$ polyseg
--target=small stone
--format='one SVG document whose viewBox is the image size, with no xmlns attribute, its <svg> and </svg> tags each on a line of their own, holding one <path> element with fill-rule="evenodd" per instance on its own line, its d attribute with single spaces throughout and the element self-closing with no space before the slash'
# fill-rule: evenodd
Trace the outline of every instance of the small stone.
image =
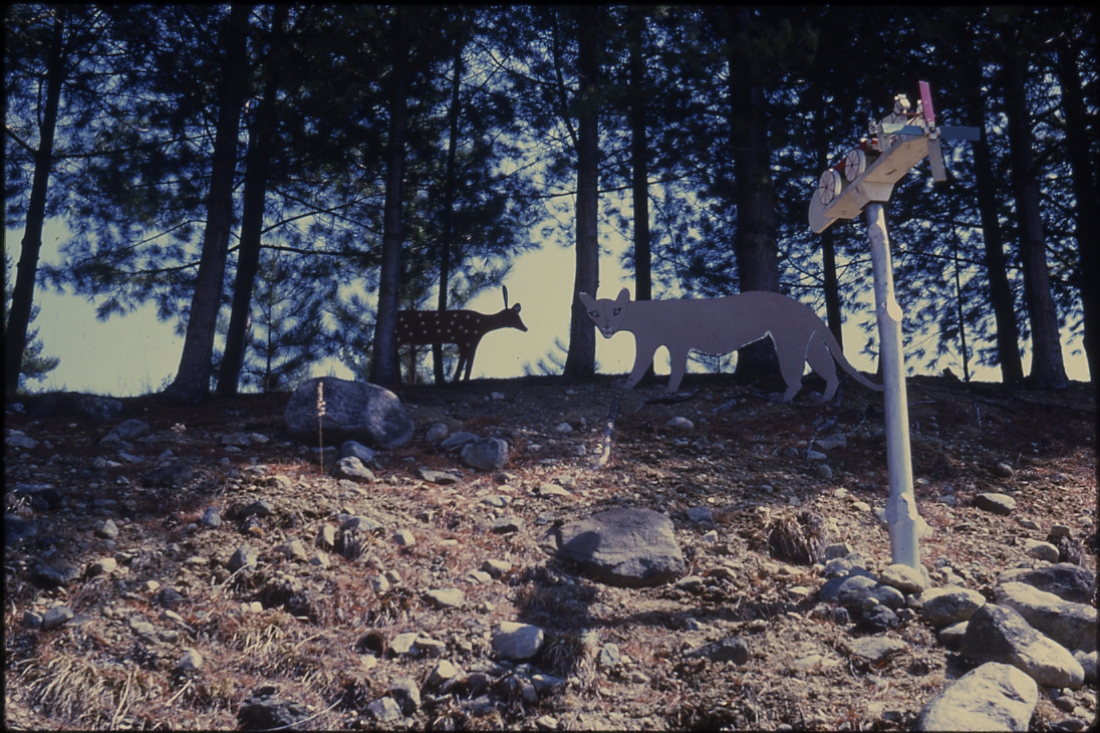
<svg viewBox="0 0 1100 733">
<path fill-rule="evenodd" d="M 1016 499 L 1004 494 L 991 492 L 979 494 L 974 497 L 973 504 L 979 508 L 994 513 L 1004 515 L 1010 514 L 1016 507 Z"/>
<path fill-rule="evenodd" d="M 119 534 L 119 530 L 115 522 L 111 519 L 107 519 L 96 526 L 95 533 L 96 535 L 102 538 L 109 539 L 113 539 L 117 538 Z"/>
<path fill-rule="evenodd" d="M 489 559 L 483 562 L 480 569 L 488 574 L 493 578 L 499 578 L 503 575 L 511 571 L 512 565 L 509 561 Z"/>
<path fill-rule="evenodd" d="M 883 571 L 878 579 L 880 583 L 894 587 L 906 594 L 922 592 L 930 583 L 925 571 L 900 564 L 892 564 Z"/>
<path fill-rule="evenodd" d="M 456 666 L 449 661 L 445 660 L 441 660 L 432 671 L 426 683 L 426 687 L 431 688 L 435 688 L 439 687 L 448 681 L 459 676 L 461 672 Z"/>
<path fill-rule="evenodd" d="M 494 522 L 490 530 L 493 534 L 508 534 L 521 531 L 524 527 L 522 520 L 512 517 L 507 518 L 503 518 Z"/>
<path fill-rule="evenodd" d="M 175 668 L 185 671 L 194 671 L 199 669 L 202 665 L 204 660 L 202 656 L 197 650 L 188 648 L 177 664 Z"/>
<path fill-rule="evenodd" d="M 619 648 L 616 644 L 610 643 L 602 647 L 597 658 L 598 665 L 602 668 L 611 668 L 619 664 L 621 656 Z"/>
<path fill-rule="evenodd" d="M 368 712 L 379 722 L 391 722 L 399 720 L 402 716 L 402 711 L 400 706 L 393 697 L 386 696 L 371 702 L 367 707 Z"/>
<path fill-rule="evenodd" d="M 706 506 L 695 506 L 687 509 L 686 513 L 689 520 L 695 523 L 713 523 L 714 519 L 712 510 Z"/>
<path fill-rule="evenodd" d="M 440 443 L 447 438 L 449 431 L 447 425 L 441 422 L 436 422 L 429 427 L 426 433 L 426 438 L 429 443 L 434 444 Z"/>
<path fill-rule="evenodd" d="M 408 547 L 415 544 L 415 537 L 411 531 L 402 529 L 397 531 L 393 536 L 393 541 L 400 546 Z"/>
<path fill-rule="evenodd" d="M 1033 520 L 1027 519 L 1017 519 L 1020 526 L 1026 529 L 1036 531 L 1041 530 L 1041 525 L 1037 522 Z"/>
<path fill-rule="evenodd" d="M 113 557 L 106 557 L 96 561 L 89 566 L 88 574 L 91 576 L 96 576 L 110 573 L 117 569 L 118 563 Z"/>
<path fill-rule="evenodd" d="M 811 461 L 824 461 L 828 458 L 826 454 L 821 452 L 817 451 L 811 449 L 807 451 L 806 458 Z"/>
<path fill-rule="evenodd" d="M 396 679 L 391 682 L 390 692 L 393 698 L 401 708 L 403 714 L 407 716 L 411 715 L 420 707 L 421 701 L 420 691 L 415 681 L 406 677 Z"/>
<path fill-rule="evenodd" d="M 49 631 L 66 623 L 74 617 L 73 611 L 65 605 L 51 607 L 41 618 L 41 627 L 42 631 Z"/>
<path fill-rule="evenodd" d="M 436 607 L 441 609 L 454 608 L 461 608 L 465 602 L 464 595 L 461 591 L 455 588 L 439 589 L 430 590 L 424 594 L 424 597 Z"/>
<path fill-rule="evenodd" d="M 309 561 L 310 565 L 324 569 L 331 567 L 331 560 L 327 552 L 321 551 L 317 551 Z"/>
<path fill-rule="evenodd" d="M 751 656 L 748 646 L 740 637 L 729 637 L 719 641 L 713 642 L 691 650 L 684 654 L 684 658 L 692 658 L 705 657 L 715 662 L 722 662 L 731 661 L 738 665 L 746 665 Z"/>
<path fill-rule="evenodd" d="M 326 524 L 321 527 L 316 540 L 317 545 L 326 549 L 332 549 L 334 545 L 336 537 L 336 528 L 332 525 Z"/>
<path fill-rule="evenodd" d="M 222 523 L 222 519 L 218 510 L 216 507 L 211 506 L 206 509 L 201 520 L 202 524 L 209 527 L 214 528 L 220 527 Z"/>
<path fill-rule="evenodd" d="M 415 632 L 407 632 L 396 635 L 390 643 L 389 650 L 392 654 L 400 656 L 409 655 L 414 655 L 420 652 L 416 644 L 419 634 Z"/>
<path fill-rule="evenodd" d="M 263 517 L 270 516 L 273 512 L 273 508 L 271 504 L 265 500 L 260 499 L 247 506 L 241 510 L 241 516 L 246 517 L 252 515 Z"/>
<path fill-rule="evenodd" d="M 871 512 L 871 507 L 868 503 L 861 501 L 857 501 L 852 504 L 853 508 L 863 512 Z"/>
<path fill-rule="evenodd" d="M 30 610 L 25 610 L 22 621 L 23 625 L 30 628 L 41 628 L 43 623 L 43 616 Z"/>
<path fill-rule="evenodd" d="M 694 429 L 694 424 L 690 419 L 680 416 L 676 416 L 666 422 L 665 425 L 670 428 L 683 431 L 689 431 Z"/>
<path fill-rule="evenodd" d="M 535 720 L 536 727 L 540 730 L 547 731 L 557 730 L 559 724 L 557 719 L 549 715 L 543 715 Z"/>
<path fill-rule="evenodd" d="M 573 432 L 572 426 L 567 422 L 560 422 L 555 428 L 556 431 L 560 433 L 569 433 Z"/>
<path fill-rule="evenodd" d="M 1025 549 L 1028 554 L 1039 559 L 1052 563 L 1057 563 L 1059 558 L 1059 552 L 1056 546 L 1047 542 L 1040 541 L 1032 539 L 1026 539 L 1024 542 Z"/>
<path fill-rule="evenodd" d="M 993 471 L 997 476 L 1005 478 L 1013 476 L 1014 470 L 1010 465 L 1004 462 L 999 462 L 994 467 Z"/>
<path fill-rule="evenodd" d="M 907 643 L 901 640 L 884 637 L 865 637 L 852 640 L 849 644 L 849 648 L 853 656 L 857 656 L 877 665 L 886 659 L 907 649 Z"/>
<path fill-rule="evenodd" d="M 236 572 L 246 567 L 255 568 L 258 564 L 258 554 L 246 543 L 240 546 L 236 552 L 232 555 L 227 564 L 228 569 L 232 572 Z"/>
<path fill-rule="evenodd" d="M 501 622 L 492 635 L 492 646 L 494 651 L 504 659 L 511 661 L 521 661 L 533 657 L 543 646 L 545 634 L 541 628 L 533 625 L 511 622 Z"/>
<path fill-rule="evenodd" d="M 563 488 L 554 484 L 546 482 L 542 482 L 538 487 L 537 492 L 539 496 L 560 496 L 567 497 L 572 496 L 570 492 Z"/>
<path fill-rule="evenodd" d="M 309 556 L 303 543 L 299 539 L 294 539 L 286 543 L 280 545 L 275 548 L 276 552 L 291 560 L 299 560 L 304 561 Z"/>
</svg>

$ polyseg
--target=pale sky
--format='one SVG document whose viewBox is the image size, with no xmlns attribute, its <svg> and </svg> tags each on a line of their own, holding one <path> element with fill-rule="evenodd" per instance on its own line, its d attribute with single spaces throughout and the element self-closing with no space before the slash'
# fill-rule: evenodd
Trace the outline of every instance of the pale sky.
<svg viewBox="0 0 1100 733">
<path fill-rule="evenodd" d="M 31 328 L 38 328 L 44 355 L 60 357 L 60 364 L 42 383 L 30 382 L 32 391 L 62 390 L 126 397 L 157 391 L 176 374 L 184 338 L 174 335 L 174 322 L 158 322 L 153 304 L 131 313 L 100 322 L 95 316 L 95 305 L 80 297 L 37 288 L 34 303 L 42 308 Z M 503 328 L 483 338 L 474 362 L 472 378 L 503 378 L 523 376 L 525 363 L 534 366 L 553 346 L 555 337 L 567 344 L 575 255 L 573 249 L 549 244 L 542 249 L 519 256 L 506 280 L 511 303 L 520 303 L 527 332 Z M 621 332 L 609 340 L 597 335 L 597 361 L 601 373 L 624 374 L 630 372 L 634 357 L 633 335 Z M 600 298 L 614 298 L 623 286 L 633 291 L 633 280 L 618 265 L 620 253 L 628 244 L 617 236 L 618 247 L 612 256 L 600 257 Z M 859 371 L 874 372 L 874 362 L 858 350 L 864 340 L 856 319 L 849 313 L 844 328 L 847 358 Z M 1075 355 L 1065 346 L 1067 334 L 1063 333 L 1063 352 L 1070 380 L 1087 380 L 1087 364 L 1079 338 L 1074 344 Z M 64 226 L 51 221 L 44 232 L 43 260 L 56 261 L 59 237 L 68 235 Z M 487 289 L 466 307 L 489 314 L 504 307 L 500 289 Z M 350 378 L 352 373 L 337 361 L 317 364 L 313 374 Z M 5 242 L 14 263 L 18 261 L 22 230 L 5 231 Z M 999 369 L 971 365 L 972 378 L 977 381 L 1000 381 Z M 668 354 L 662 347 L 657 356 L 657 374 L 668 374 Z M 957 361 L 943 360 L 940 367 L 947 365 L 961 378 L 963 370 Z M 1030 366 L 1030 352 L 1024 352 L 1025 374 Z M 870 313 L 858 317 L 870 321 Z"/>
</svg>

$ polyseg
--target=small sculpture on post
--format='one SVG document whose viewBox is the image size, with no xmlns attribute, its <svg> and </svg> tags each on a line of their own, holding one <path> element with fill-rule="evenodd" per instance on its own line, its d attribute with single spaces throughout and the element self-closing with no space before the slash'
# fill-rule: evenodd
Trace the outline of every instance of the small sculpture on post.
<svg viewBox="0 0 1100 733">
<path fill-rule="evenodd" d="M 508 292 L 505 285 L 503 292 L 505 308 L 494 314 L 486 314 L 470 310 L 460 310 L 398 311 L 396 345 L 430 345 L 451 343 L 458 345 L 459 357 L 453 381 L 457 381 L 461 372 L 465 370 L 464 381 L 469 381 L 474 357 L 482 337 L 488 332 L 505 327 L 515 328 L 524 332 L 528 330 L 519 316 L 521 308 L 519 302 L 508 308 Z"/>
</svg>

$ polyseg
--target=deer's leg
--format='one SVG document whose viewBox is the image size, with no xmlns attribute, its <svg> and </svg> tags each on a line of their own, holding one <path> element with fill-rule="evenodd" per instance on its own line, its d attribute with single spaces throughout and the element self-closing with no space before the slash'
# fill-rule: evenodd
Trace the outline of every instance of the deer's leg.
<svg viewBox="0 0 1100 733">
<path fill-rule="evenodd" d="M 480 340 L 480 337 L 479 337 L 467 346 L 468 354 L 466 360 L 464 381 L 469 381 L 471 376 L 472 366 Z"/>
</svg>

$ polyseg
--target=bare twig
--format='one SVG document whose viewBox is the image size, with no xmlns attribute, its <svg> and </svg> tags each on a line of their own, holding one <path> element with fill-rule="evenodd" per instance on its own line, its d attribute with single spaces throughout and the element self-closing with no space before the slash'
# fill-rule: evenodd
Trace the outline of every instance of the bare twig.
<svg viewBox="0 0 1100 733">
<path fill-rule="evenodd" d="M 625 390 L 620 390 L 610 405 L 602 433 L 596 459 L 592 465 L 592 470 L 599 470 L 605 467 L 609 459 L 614 427 L 620 407 L 621 401 Z"/>
</svg>

